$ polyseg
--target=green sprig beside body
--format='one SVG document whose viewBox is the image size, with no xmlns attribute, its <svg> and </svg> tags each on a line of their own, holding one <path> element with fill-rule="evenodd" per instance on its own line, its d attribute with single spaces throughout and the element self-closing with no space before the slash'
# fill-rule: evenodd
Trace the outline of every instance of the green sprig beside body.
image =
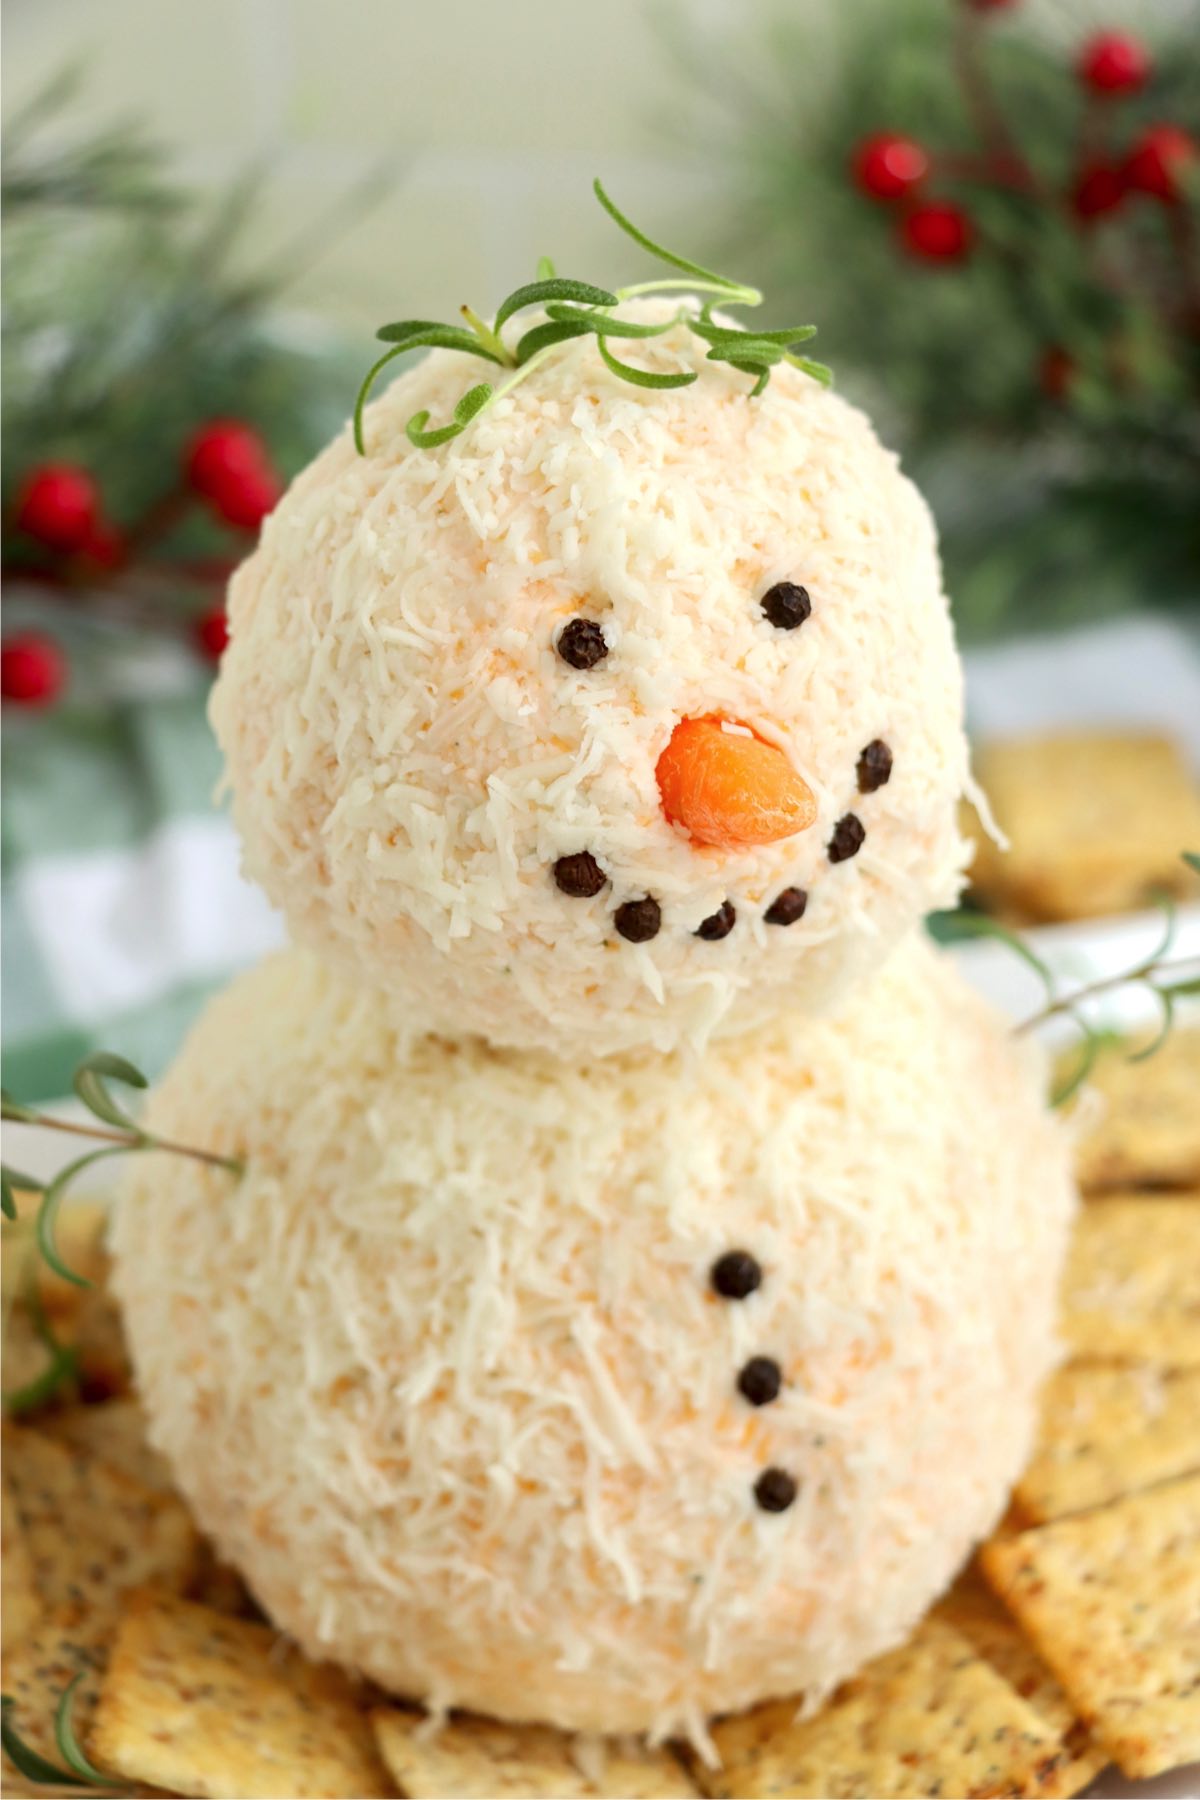
<svg viewBox="0 0 1200 1800">
<path fill-rule="evenodd" d="M 557 275 L 549 258 L 540 259 L 537 280 L 514 289 L 489 323 L 467 306 L 460 309 L 465 324 L 444 324 L 427 320 L 402 320 L 383 326 L 375 335 L 390 347 L 370 368 L 360 388 L 354 411 L 354 438 L 359 454 L 366 454 L 363 427 L 364 408 L 379 372 L 397 357 L 418 348 L 447 348 L 476 356 L 509 372 L 499 384 L 479 383 L 464 393 L 448 423 L 430 428 L 428 409 L 412 415 L 405 430 L 417 448 L 434 448 L 460 434 L 483 409 L 512 391 L 560 342 L 593 334 L 602 360 L 612 373 L 634 386 L 660 390 L 688 387 L 698 379 L 696 370 L 652 371 L 623 362 L 609 347 L 609 339 L 652 339 L 682 324 L 708 345 L 706 359 L 715 364 L 726 363 L 753 377 L 750 398 L 763 393 L 774 367 L 786 361 L 826 385 L 833 377 L 824 365 L 795 353 L 795 347 L 815 335 L 814 325 L 760 332 L 713 320 L 712 305 L 752 307 L 762 303 L 761 292 L 710 270 L 659 245 L 638 228 L 617 208 L 598 179 L 593 186 L 599 203 L 627 236 L 677 273 L 613 291 Z M 676 310 L 655 324 L 620 319 L 614 310 L 625 301 L 647 294 L 673 292 L 682 288 L 711 296 L 700 307 L 685 299 Z M 544 309 L 548 319 L 527 329 L 511 347 L 503 337 L 504 326 L 532 306 Z"/>
</svg>

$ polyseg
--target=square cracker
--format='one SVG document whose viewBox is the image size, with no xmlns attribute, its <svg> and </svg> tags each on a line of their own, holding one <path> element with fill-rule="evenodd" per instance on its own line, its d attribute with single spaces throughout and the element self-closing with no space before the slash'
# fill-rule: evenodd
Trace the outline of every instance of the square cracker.
<svg viewBox="0 0 1200 1800">
<path fill-rule="evenodd" d="M 63 1444 L 98 1456 L 111 1466 L 155 1492 L 172 1492 L 173 1481 L 167 1462 L 147 1443 L 147 1419 L 137 1398 L 129 1396 L 96 1404 L 71 1406 L 59 1409 L 38 1420 L 38 1429 Z"/>
<path fill-rule="evenodd" d="M 942 1794 L 960 1796 L 1043 1793 L 1065 1759 L 1061 1738 L 961 1634 L 943 1620 L 927 1617 L 907 1645 L 879 1659 L 847 1684 L 812 1719 L 797 1720 L 797 1701 L 776 1702 L 719 1723 L 712 1732 L 723 1767 L 698 1773 L 707 1794 L 749 1800 L 781 1795 L 839 1800 L 856 1795 L 886 1800 Z"/>
<path fill-rule="evenodd" d="M 1124 1039 L 1101 1050 L 1088 1081 L 1102 1103 L 1096 1123 L 1084 1132 L 1077 1147 L 1076 1164 L 1080 1185 L 1088 1191 L 1128 1187 L 1200 1188 L 1200 1027 L 1178 1025 L 1160 1048 L 1141 1063 L 1128 1060 L 1147 1039 Z M 1064 1066 L 1073 1068 L 1076 1051 L 1067 1056 Z"/>
<path fill-rule="evenodd" d="M 77 1675 L 83 1676 L 72 1701 L 71 1720 L 80 1744 L 88 1753 L 88 1735 L 115 1620 L 76 1609 L 47 1614 L 4 1660 L 4 1692 L 14 1700 L 12 1722 L 24 1744 L 59 1768 L 66 1767 L 56 1741 L 55 1719 L 62 1693 Z M 23 1776 L 4 1756 L 3 1763 L 3 1793 L 42 1796 L 54 1791 Z M 88 1788 L 91 1793 L 128 1791 L 120 1781 L 110 1789 Z M 64 1784 L 58 1792 L 84 1791 Z"/>
<path fill-rule="evenodd" d="M 1182 900 L 1200 893 L 1196 878 L 1182 861 L 1181 849 L 1200 841 L 1200 792 L 1174 742 L 1159 736 L 1082 732 L 983 744 L 975 755 L 975 770 L 998 823 L 1011 842 L 1008 852 L 1000 852 L 980 830 L 971 877 L 977 889 L 1033 923 L 1118 913 L 1142 906 L 1156 892 L 1166 892 Z"/>
<path fill-rule="evenodd" d="M 1200 1468 L 1200 1368 L 1174 1371 L 1134 1364 L 1113 1366 L 1082 1363 L 1061 1368 L 1044 1389 L 1039 1442 L 1015 1492 L 1025 1523 L 1038 1523 L 1097 1506 Z"/>
<path fill-rule="evenodd" d="M 187 1511 L 176 1497 L 154 1492 L 87 1451 L 69 1447 L 32 1430 L 8 1426 L 4 1434 L 5 1472 L 28 1547 L 35 1581 L 46 1606 L 58 1610 L 82 1605 L 111 1612 L 124 1591 L 152 1580 L 178 1588 L 186 1587 L 195 1567 L 198 1540 Z"/>
<path fill-rule="evenodd" d="M 983 1549 L 983 1571 L 1022 1624 L 1084 1718 L 1129 1777 L 1149 1777 L 1200 1757 L 1200 1476 L 1191 1476 L 1125 1499 L 1108 1508 L 1070 1517 Z"/>
<path fill-rule="evenodd" d="M 2 1607 L 0 1611 L 0 1642 L 5 1653 L 32 1629 L 42 1610 L 27 1542 L 13 1495 L 6 1477 L 0 1484 L 2 1500 L 2 1526 L 0 1530 L 0 1560 L 2 1564 Z"/>
<path fill-rule="evenodd" d="M 239 1796 L 243 1800 L 273 1800 L 277 1796 L 357 1800 L 390 1793 L 388 1778 L 378 1760 L 370 1724 L 348 1680 L 335 1669 L 309 1664 L 269 1627 L 235 1619 L 165 1593 L 144 1590 L 127 1598 L 102 1688 L 91 1739 L 94 1760 L 128 1777 L 191 1796 Z"/>
<path fill-rule="evenodd" d="M 1200 1367 L 1200 1207 L 1184 1196 L 1116 1197 L 1100 1199 L 1084 1207 L 1077 1222 L 1063 1279 L 1061 1332 L 1073 1355 L 1117 1362 L 1138 1361 L 1179 1368 Z"/>
<path fill-rule="evenodd" d="M 976 1570 L 972 1565 L 934 1612 L 961 1633 L 1034 1710 L 1060 1743 L 1064 1758 L 1056 1769 L 1047 1773 L 1037 1791 L 1048 1800 L 1079 1794 L 1109 1761 L 1108 1752 L 1097 1744 L 1058 1681 Z"/>
<path fill-rule="evenodd" d="M 412 1800 L 541 1800 L 570 1800 L 590 1796 L 637 1800 L 695 1796 L 696 1790 L 677 1759 L 667 1750 L 627 1749 L 615 1742 L 598 1747 L 590 1779 L 571 1756 L 571 1738 L 545 1727 L 512 1725 L 464 1714 L 435 1730 L 425 1715 L 388 1706 L 371 1713 L 380 1752 L 399 1789 Z"/>
</svg>

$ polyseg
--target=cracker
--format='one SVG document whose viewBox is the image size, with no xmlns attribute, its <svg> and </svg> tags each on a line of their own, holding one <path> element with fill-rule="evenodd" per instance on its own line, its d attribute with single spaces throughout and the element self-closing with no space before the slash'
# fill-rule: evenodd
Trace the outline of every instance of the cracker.
<svg viewBox="0 0 1200 1800">
<path fill-rule="evenodd" d="M 1060 1744 L 1064 1757 L 1058 1768 L 1046 1775 L 1037 1792 L 1047 1798 L 1072 1796 L 1082 1791 L 1109 1761 L 1108 1753 L 1094 1741 L 1061 1685 L 973 1566 L 936 1609 L 936 1614 L 957 1629 L 1043 1720 Z"/>
<path fill-rule="evenodd" d="M 168 1464 L 146 1441 L 147 1421 L 140 1403 L 132 1396 L 91 1405 L 77 1405 L 60 1409 L 38 1420 L 38 1429 L 66 1445 L 91 1452 L 148 1488 L 162 1492 L 172 1492 L 173 1481 Z"/>
<path fill-rule="evenodd" d="M 77 1675 L 84 1676 L 71 1701 L 71 1720 L 79 1743 L 88 1754 L 88 1734 L 115 1621 L 77 1608 L 46 1615 L 31 1634 L 5 1657 L 4 1690 L 14 1701 L 12 1723 L 24 1744 L 58 1768 L 67 1768 L 56 1741 L 55 1720 L 62 1693 Z M 58 1791 L 38 1784 L 23 1775 L 3 1757 L 3 1790 L 5 1794 L 36 1795 L 85 1791 L 65 1785 Z M 89 1788 L 95 1794 L 126 1790 L 119 1782 L 111 1789 Z"/>
<path fill-rule="evenodd" d="M 22 1396 L 31 1397 L 43 1381 L 49 1381 L 55 1359 L 36 1328 L 28 1310 L 22 1304 L 14 1304 L 8 1309 L 3 1338 L 3 1389 L 6 1413 L 18 1416 L 17 1400 Z M 73 1398 L 78 1390 L 74 1376 L 69 1374 L 51 1383 L 42 1397 L 22 1406 L 20 1416 L 40 1409 L 47 1404 L 57 1404 L 62 1397 Z M 66 1346 L 71 1340 L 71 1323 L 59 1321 L 55 1326 L 59 1342 Z"/>
<path fill-rule="evenodd" d="M 1200 1208 L 1186 1196 L 1114 1197 L 1095 1201 L 1082 1209 L 1073 1237 L 1064 1280 L 1061 1331 L 1073 1355 L 1111 1361 L 1142 1361 L 1180 1368 L 1200 1367 Z"/>
<path fill-rule="evenodd" d="M 1044 1522 L 1069 1513 L 1085 1510 L 1200 1468 L 1200 1369 L 1166 1371 L 1143 1365 L 1109 1366 L 1083 1363 L 1068 1365 L 1052 1378 L 1044 1392 L 1040 1438 L 1033 1457 L 1016 1488 L 1017 1499 L 1026 1523 Z"/>
<path fill-rule="evenodd" d="M 1138 1050 L 1138 1039 L 1124 1039 L 1101 1050 L 1088 1080 L 1101 1101 L 1097 1121 L 1084 1132 L 1077 1147 L 1077 1171 L 1082 1188 L 1089 1191 L 1119 1188 L 1199 1188 L 1200 1178 L 1200 1027 L 1178 1025 L 1159 1049 L 1142 1062 L 1130 1062 L 1130 1052 Z M 1069 1055 L 1063 1066 L 1073 1066 Z"/>
<path fill-rule="evenodd" d="M 144 1590 L 126 1599 L 92 1731 L 92 1754 L 97 1763 L 132 1778 L 193 1796 L 302 1797 L 377 1796 L 390 1792 L 387 1776 L 378 1761 L 371 1726 L 346 1678 L 331 1668 L 314 1666 L 283 1646 L 271 1628 L 228 1617 L 166 1593 Z"/>
<path fill-rule="evenodd" d="M 47 1607 L 59 1609 L 82 1605 L 111 1611 L 124 1591 L 151 1580 L 182 1589 L 195 1567 L 197 1537 L 186 1510 L 178 1499 L 154 1492 L 85 1450 L 71 1448 L 31 1429 L 5 1427 L 5 1471 L 27 1543 L 37 1587 Z"/>
<path fill-rule="evenodd" d="M 981 1555 L 986 1576 L 1014 1612 L 1092 1730 L 1130 1778 L 1149 1777 L 1200 1757 L 1200 1476 L 1191 1476 L 1125 1499 L 1099 1511 L 1068 1517 L 1005 1542 L 987 1545 Z"/>
<path fill-rule="evenodd" d="M 33 1232 L 33 1220 L 41 1203 L 40 1192 L 20 1191 L 16 1196 L 19 1224 L 9 1226 L 4 1233 L 3 1280 L 5 1297 L 20 1292 L 27 1269 L 34 1268 L 43 1305 L 55 1320 L 73 1314 L 87 1290 L 65 1280 L 40 1259 Z M 99 1202 L 80 1199 L 65 1203 L 56 1221 L 55 1240 L 64 1265 L 93 1282 L 102 1285 L 109 1271 L 105 1240 L 110 1210 Z"/>
<path fill-rule="evenodd" d="M 80 1387 L 85 1398 L 94 1402 L 120 1397 L 129 1393 L 133 1384 L 133 1373 L 120 1310 L 114 1296 L 104 1286 L 85 1291 L 73 1318 L 73 1341 L 78 1354 Z"/>
<path fill-rule="evenodd" d="M 508 1724 L 464 1714 L 435 1730 L 425 1715 L 390 1707 L 374 1710 L 372 1720 L 381 1754 L 399 1789 L 412 1800 L 515 1800 L 519 1797 L 543 1797 L 547 1800 L 573 1800 L 582 1796 L 617 1796 L 624 1800 L 649 1800 L 658 1796 L 694 1796 L 697 1791 L 669 1750 L 627 1749 L 615 1742 L 590 1746 L 596 1750 L 587 1775 L 572 1755 L 572 1739 L 549 1728 Z"/>
<path fill-rule="evenodd" d="M 878 1800 L 934 1794 L 973 1796 L 1045 1792 L 1065 1759 L 1061 1739 L 955 1628 L 932 1616 L 924 1621 L 907 1645 L 877 1660 L 845 1686 L 812 1718 L 798 1721 L 796 1700 L 777 1702 L 720 1723 L 712 1733 L 723 1767 L 699 1774 L 706 1793 L 721 1797 L 814 1796 L 829 1800 L 868 1795 Z"/>
<path fill-rule="evenodd" d="M 975 771 L 1011 848 L 1000 853 L 980 829 L 971 877 L 978 891 L 1016 911 L 1027 922 L 1063 920 L 1111 914 L 1141 907 L 1157 891 L 1182 899 L 1196 897 L 1200 887 L 1180 856 L 1181 847 L 1200 842 L 1200 792 L 1175 744 L 1159 736 L 1081 732 L 984 744 L 975 754 Z"/>
<path fill-rule="evenodd" d="M 27 1541 L 7 1478 L 0 1482 L 2 1501 L 2 1527 L 0 1531 L 0 1548 L 2 1564 L 2 1608 L 0 1612 L 0 1642 L 5 1653 L 32 1629 L 42 1611 Z"/>
</svg>

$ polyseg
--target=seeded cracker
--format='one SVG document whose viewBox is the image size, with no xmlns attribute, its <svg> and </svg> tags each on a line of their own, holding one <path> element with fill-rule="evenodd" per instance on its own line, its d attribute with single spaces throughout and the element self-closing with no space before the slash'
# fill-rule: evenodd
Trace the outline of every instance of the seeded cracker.
<svg viewBox="0 0 1200 1800">
<path fill-rule="evenodd" d="M 1025 1628 L 1096 1735 L 1130 1778 L 1149 1777 L 1200 1757 L 1200 1476 L 1192 1476 L 1129 1498 L 1103 1510 L 1068 1518 L 985 1548 L 982 1557 L 985 1574 Z"/>
<path fill-rule="evenodd" d="M 1097 1506 L 1200 1468 L 1200 1369 L 1166 1371 L 1146 1366 L 1102 1366 L 1084 1363 L 1066 1366 L 1051 1379 L 1044 1394 L 1041 1434 L 1034 1455 L 1015 1491 L 1025 1523 L 1038 1523 Z"/>
<path fill-rule="evenodd" d="M 935 1614 L 959 1631 L 1029 1705 L 1059 1741 L 1064 1758 L 1056 1769 L 1045 1774 L 1037 1792 L 1047 1800 L 1079 1794 L 1109 1761 L 1108 1752 L 1098 1745 L 1054 1675 L 973 1566 L 938 1607 Z"/>
<path fill-rule="evenodd" d="M 541 1727 L 512 1726 L 479 1717 L 462 1716 L 433 1733 L 424 1715 L 384 1707 L 371 1715 L 381 1753 L 400 1790 L 412 1800 L 516 1800 L 516 1796 L 568 1800 L 589 1796 L 616 1796 L 623 1800 L 652 1800 L 656 1797 L 690 1797 L 697 1793 L 678 1760 L 667 1750 L 623 1750 L 615 1744 L 589 1745 L 597 1751 L 587 1775 L 572 1755 L 572 1740 L 563 1734 Z"/>
<path fill-rule="evenodd" d="M 797 1722 L 795 1700 L 774 1703 L 721 1723 L 712 1733 L 724 1767 L 699 1774 L 706 1793 L 735 1800 L 765 1800 L 769 1796 L 838 1800 L 855 1795 L 887 1800 L 938 1795 L 973 1796 L 1060 1791 L 1049 1786 L 1064 1757 L 1061 1738 L 960 1633 L 939 1619 L 927 1618 L 907 1645 L 880 1659 L 843 1687 L 815 1718 Z"/>
<path fill-rule="evenodd" d="M 111 1610 L 125 1591 L 152 1579 L 182 1589 L 193 1573 L 197 1538 L 186 1509 L 177 1498 L 153 1492 L 85 1450 L 75 1450 L 31 1430 L 7 1427 L 4 1436 L 5 1472 L 26 1539 L 37 1585 L 46 1606 L 58 1609 L 82 1605 Z"/>
<path fill-rule="evenodd" d="M 39 1430 L 67 1445 L 90 1452 L 149 1488 L 163 1492 L 172 1492 L 173 1484 L 167 1463 L 147 1444 L 145 1415 L 137 1399 L 127 1397 L 98 1404 L 75 1406 L 52 1412 L 39 1422 Z"/>
<path fill-rule="evenodd" d="M 73 1696 L 70 1718 L 80 1745 L 88 1752 L 88 1735 L 113 1626 L 111 1615 L 105 1617 L 76 1608 L 48 1614 L 14 1651 L 5 1655 L 4 1690 L 15 1702 L 11 1721 L 24 1745 L 56 1766 L 67 1768 L 56 1741 L 55 1718 L 62 1693 L 77 1675 L 85 1676 Z M 4 1795 L 41 1795 L 72 1791 L 65 1782 L 59 1791 L 33 1782 L 16 1770 L 5 1755 L 2 1761 Z M 86 1789 L 92 1793 L 127 1791 L 119 1782 L 114 1789 Z"/>
<path fill-rule="evenodd" d="M 0 1535 L 2 1558 L 3 1605 L 0 1614 L 4 1654 L 33 1627 L 41 1610 L 28 1545 L 8 1480 L 4 1478 L 0 1488 L 2 1496 L 2 1531 Z"/>
<path fill-rule="evenodd" d="M 146 1590 L 127 1599 L 102 1689 L 91 1741 L 93 1760 L 128 1777 L 192 1796 L 239 1796 L 241 1800 L 275 1800 L 279 1796 L 359 1800 L 393 1791 L 376 1755 L 370 1724 L 346 1679 L 333 1668 L 313 1666 L 284 1647 L 273 1629 L 225 1616 L 166 1594 Z"/>
<path fill-rule="evenodd" d="M 1086 1190 L 1146 1187 L 1196 1188 L 1200 1180 L 1200 1027 L 1177 1027 L 1160 1049 L 1143 1062 L 1129 1062 L 1129 1052 L 1138 1048 L 1138 1041 L 1123 1041 L 1102 1051 L 1088 1079 L 1103 1101 L 1103 1111 L 1095 1126 L 1083 1136 L 1076 1153 L 1080 1184 Z"/>
<path fill-rule="evenodd" d="M 1077 1223 L 1064 1279 L 1062 1333 L 1073 1355 L 1112 1361 L 1142 1361 L 1180 1368 L 1200 1366 L 1200 1275 L 1200 1207 L 1186 1197 L 1106 1198 L 1084 1207 Z"/>
<path fill-rule="evenodd" d="M 1031 737 L 981 746 L 976 753 L 976 774 L 1011 848 L 1001 853 L 980 830 L 971 875 L 976 888 L 1028 922 L 1082 918 L 1125 911 L 1145 905 L 1154 892 L 1167 892 L 1182 900 L 1196 895 L 1196 879 L 1180 858 L 1180 849 L 1200 833 L 1200 796 L 1177 747 L 1164 737 L 1084 733 Z"/>
</svg>

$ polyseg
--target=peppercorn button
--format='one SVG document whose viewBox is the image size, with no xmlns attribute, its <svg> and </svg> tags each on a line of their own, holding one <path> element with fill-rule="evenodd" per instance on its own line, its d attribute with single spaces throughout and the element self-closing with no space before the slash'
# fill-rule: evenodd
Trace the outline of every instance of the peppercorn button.
<svg viewBox="0 0 1200 1800">
<path fill-rule="evenodd" d="M 754 1486 L 755 1499 L 762 1510 L 772 1513 L 785 1512 L 795 1501 L 798 1490 L 797 1484 L 793 1477 L 779 1467 L 769 1467 L 760 1474 Z"/>
<path fill-rule="evenodd" d="M 608 645 L 601 627 L 594 621 L 579 616 L 569 621 L 558 637 L 556 647 L 558 655 L 573 668 L 583 671 L 589 670 L 605 658 L 608 653 Z"/>
<path fill-rule="evenodd" d="M 725 1253 L 714 1262 L 710 1274 L 712 1286 L 721 1297 L 733 1300 L 743 1300 L 761 1285 L 763 1277 L 761 1266 L 753 1255 L 743 1250 L 734 1250 Z"/>
<path fill-rule="evenodd" d="M 771 624 L 781 630 L 793 630 L 803 624 L 811 614 L 811 600 L 805 587 L 789 582 L 781 582 L 773 585 L 763 596 L 760 603 L 762 611 Z"/>
<path fill-rule="evenodd" d="M 732 930 L 736 921 L 736 910 L 730 901 L 726 899 L 715 913 L 706 918 L 697 929 L 694 935 L 706 941 L 719 941 L 728 935 Z"/>
<path fill-rule="evenodd" d="M 837 821 L 827 852 L 830 862 L 838 863 L 856 856 L 865 840 L 866 831 L 858 817 L 851 812 Z"/>
<path fill-rule="evenodd" d="M 588 850 L 559 858 L 554 865 L 554 878 L 559 889 L 565 894 L 572 897 L 592 897 L 601 891 L 608 879 L 593 855 Z"/>
<path fill-rule="evenodd" d="M 739 1374 L 737 1382 L 738 1390 L 751 1405 L 758 1407 L 776 1401 L 782 1385 L 782 1372 L 778 1363 L 772 1358 L 764 1356 L 755 1356 L 746 1363 Z"/>
<path fill-rule="evenodd" d="M 619 934 L 629 942 L 642 943 L 653 939 L 659 932 L 661 925 L 661 910 L 657 901 L 649 896 L 639 900 L 624 903 L 614 912 L 614 923 Z"/>
<path fill-rule="evenodd" d="M 796 922 L 803 917 L 807 903 L 807 892 L 801 888 L 791 887 L 782 890 L 764 914 L 765 921 L 773 925 L 786 927 Z"/>
<path fill-rule="evenodd" d="M 889 781 L 893 765 L 892 751 L 884 741 L 876 738 L 864 748 L 858 760 L 857 769 L 857 783 L 859 791 L 865 793 L 874 792 Z"/>
</svg>

